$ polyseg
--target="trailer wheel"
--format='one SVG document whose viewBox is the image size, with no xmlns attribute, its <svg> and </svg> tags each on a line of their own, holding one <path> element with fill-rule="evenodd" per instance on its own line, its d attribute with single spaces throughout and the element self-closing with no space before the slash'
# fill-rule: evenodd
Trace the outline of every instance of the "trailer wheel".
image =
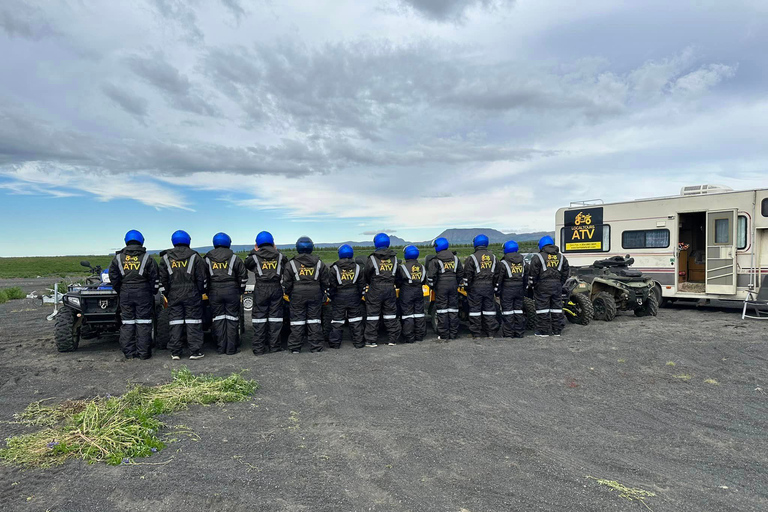
<svg viewBox="0 0 768 512">
<path fill-rule="evenodd" d="M 611 321 L 615 318 L 617 311 L 616 303 L 613 296 L 607 292 L 599 292 L 592 302 L 595 320 Z"/>
<path fill-rule="evenodd" d="M 81 336 L 81 330 L 82 320 L 77 318 L 75 310 L 67 306 L 62 306 L 57 315 L 54 330 L 54 336 L 56 347 L 59 352 L 68 352 L 77 350 Z"/>
<path fill-rule="evenodd" d="M 641 307 L 635 310 L 635 315 L 638 317 L 657 316 L 658 312 L 659 304 L 655 293 L 650 293 L 648 298 Z"/>
<path fill-rule="evenodd" d="M 569 322 L 581 325 L 588 325 L 592 320 L 594 316 L 593 306 L 589 299 L 585 294 L 578 293 L 570 296 L 569 301 L 572 305 L 567 303 L 564 309 L 567 308 L 575 315 L 565 315 Z"/>
</svg>

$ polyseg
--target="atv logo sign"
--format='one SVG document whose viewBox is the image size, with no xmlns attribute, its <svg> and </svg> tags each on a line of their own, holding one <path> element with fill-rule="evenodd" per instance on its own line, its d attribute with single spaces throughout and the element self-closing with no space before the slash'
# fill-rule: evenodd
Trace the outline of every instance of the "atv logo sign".
<svg viewBox="0 0 768 512">
<path fill-rule="evenodd" d="M 480 267 L 482 269 L 491 269 L 493 266 L 493 264 L 491 256 L 487 254 L 483 254 L 481 258 Z"/>
<path fill-rule="evenodd" d="M 379 265 L 379 272 L 386 271 L 392 272 L 393 268 L 393 262 L 389 259 L 381 259 Z"/>
<path fill-rule="evenodd" d="M 106 310 L 109 306 L 109 300 L 100 300 L 99 302 L 99 306 L 102 310 Z"/>
<path fill-rule="evenodd" d="M 181 268 L 186 268 L 189 262 L 189 260 L 171 260 L 171 267 L 172 269 Z"/>
<path fill-rule="evenodd" d="M 140 262 L 138 256 L 125 255 L 125 259 L 123 265 L 123 271 L 130 271 L 134 270 L 138 271 L 140 267 Z"/>
<path fill-rule="evenodd" d="M 605 243 L 604 236 L 603 215 L 603 207 L 574 210 L 569 210 L 564 213 L 564 226 L 562 234 L 566 252 L 570 251 L 583 252 L 602 252 Z"/>
<path fill-rule="evenodd" d="M 276 270 L 278 261 L 276 260 L 262 260 L 262 264 L 261 266 L 262 270 Z"/>
<path fill-rule="evenodd" d="M 303 276 L 310 277 L 314 276 L 315 271 L 315 267 L 306 267 L 302 265 L 299 270 L 299 276 Z"/>
<path fill-rule="evenodd" d="M 213 270 L 226 270 L 228 267 L 228 263 L 230 262 L 226 261 L 228 262 L 211 262 L 212 271 Z"/>
<path fill-rule="evenodd" d="M 350 281 L 354 279 L 355 271 L 353 270 L 342 270 L 341 273 L 341 277 L 342 281 Z"/>
<path fill-rule="evenodd" d="M 419 265 L 412 265 L 411 270 L 411 279 L 421 281 L 422 279 L 422 267 Z"/>
</svg>

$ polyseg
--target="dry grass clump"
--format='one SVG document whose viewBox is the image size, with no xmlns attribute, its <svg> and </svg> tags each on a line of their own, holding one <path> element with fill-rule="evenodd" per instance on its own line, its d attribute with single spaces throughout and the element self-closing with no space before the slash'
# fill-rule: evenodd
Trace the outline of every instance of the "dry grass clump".
<svg viewBox="0 0 768 512">
<path fill-rule="evenodd" d="M 158 433 L 165 425 L 155 417 L 185 409 L 191 404 L 209 405 L 248 400 L 258 387 L 256 381 L 244 379 L 241 374 L 234 374 L 224 378 L 207 375 L 194 375 L 186 367 L 172 372 L 173 380 L 167 384 L 156 386 L 136 386 L 120 397 L 98 397 L 86 400 L 70 400 L 49 406 L 40 401 L 32 403 L 21 413 L 15 416 L 21 424 L 46 427 L 36 432 L 14 436 L 7 439 L 7 448 L 0 450 L 0 458 L 8 463 L 44 467 L 62 463 L 69 458 L 78 458 L 92 463 L 102 461 L 112 464 L 128 463 L 133 457 L 146 457 L 166 447 Z"/>
</svg>

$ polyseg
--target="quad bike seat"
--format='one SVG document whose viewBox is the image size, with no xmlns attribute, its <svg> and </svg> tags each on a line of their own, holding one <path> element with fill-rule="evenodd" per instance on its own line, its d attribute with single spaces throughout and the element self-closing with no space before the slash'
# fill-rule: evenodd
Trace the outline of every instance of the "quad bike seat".
<svg viewBox="0 0 768 512">
<path fill-rule="evenodd" d="M 609 269 L 611 273 L 615 274 L 618 276 L 632 278 L 637 278 L 642 277 L 642 272 L 629 268 L 634 262 L 634 258 L 618 256 L 613 257 L 600 260 L 596 260 L 593 264 L 593 268 L 604 269 Z"/>
</svg>

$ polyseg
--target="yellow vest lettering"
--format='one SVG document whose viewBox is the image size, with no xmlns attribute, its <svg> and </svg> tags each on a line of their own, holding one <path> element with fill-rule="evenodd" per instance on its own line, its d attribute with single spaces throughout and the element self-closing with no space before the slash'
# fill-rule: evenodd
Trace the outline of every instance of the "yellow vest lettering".
<svg viewBox="0 0 768 512">
<path fill-rule="evenodd" d="M 188 260 L 178 261 L 180 260 L 172 260 L 171 263 L 171 268 L 186 268 L 188 264 Z"/>
<path fill-rule="evenodd" d="M 262 266 L 261 268 L 265 270 L 276 270 L 277 268 L 277 260 L 269 261 L 263 260 L 262 262 Z"/>
<path fill-rule="evenodd" d="M 391 272 L 393 269 L 393 264 L 391 260 L 389 259 L 381 259 L 380 262 L 379 267 L 379 271 L 387 271 Z"/>
<path fill-rule="evenodd" d="M 421 266 L 415 265 L 414 264 L 411 268 L 411 279 L 421 281 L 422 277 L 422 273 Z"/>
<path fill-rule="evenodd" d="M 222 262 L 216 263 L 218 262 L 213 262 L 211 263 L 213 271 L 214 270 L 227 269 L 228 267 L 228 262 Z"/>
<path fill-rule="evenodd" d="M 316 267 L 306 267 L 302 265 L 300 269 L 299 270 L 299 276 L 314 276 L 315 268 Z"/>
<path fill-rule="evenodd" d="M 342 270 L 341 273 L 341 277 L 342 281 L 347 281 L 352 280 L 354 279 L 355 271 L 353 270 Z"/>
</svg>

